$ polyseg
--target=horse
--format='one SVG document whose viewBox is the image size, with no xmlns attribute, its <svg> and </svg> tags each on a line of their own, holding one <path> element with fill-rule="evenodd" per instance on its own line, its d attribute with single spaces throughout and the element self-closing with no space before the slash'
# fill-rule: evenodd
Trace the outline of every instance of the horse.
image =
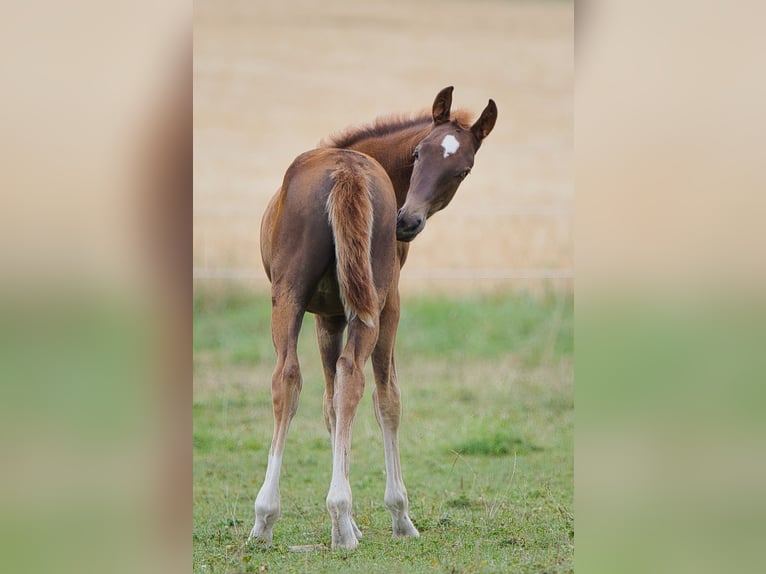
<svg viewBox="0 0 766 574">
<path fill-rule="evenodd" d="M 326 503 L 332 522 L 332 549 L 355 549 L 363 535 L 353 519 L 349 473 L 352 424 L 365 386 L 364 366 L 371 356 L 375 383 L 373 394 L 374 411 L 383 436 L 386 474 L 384 501 L 391 514 L 394 539 L 420 536 L 409 515 L 407 493 L 402 476 L 398 444 L 401 404 L 394 357 L 394 345 L 400 313 L 399 278 L 411 241 L 424 230 L 427 219 L 447 206 L 473 166 L 475 154 L 496 123 L 497 107 L 492 98 L 475 123 L 464 109 L 451 112 L 453 86 L 439 91 L 430 110 L 413 116 L 386 116 L 364 126 L 351 127 L 319 142 L 318 148 L 299 155 L 287 169 L 281 187 L 268 204 L 260 225 L 262 265 L 271 284 L 272 306 L 271 329 L 277 360 L 271 383 L 274 428 L 264 480 L 254 503 L 255 523 L 248 538 L 271 544 L 274 526 L 280 515 L 279 480 L 285 443 L 290 423 L 297 410 L 302 379 L 297 353 L 297 341 L 305 312 L 313 313 L 325 380 L 323 412 L 332 447 L 332 476 Z"/>
</svg>

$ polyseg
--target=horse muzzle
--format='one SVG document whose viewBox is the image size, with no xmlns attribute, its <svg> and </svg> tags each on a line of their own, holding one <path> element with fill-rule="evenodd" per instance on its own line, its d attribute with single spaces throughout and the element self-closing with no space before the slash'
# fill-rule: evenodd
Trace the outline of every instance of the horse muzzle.
<svg viewBox="0 0 766 574">
<path fill-rule="evenodd" d="M 426 221 L 425 216 L 405 214 L 401 209 L 397 218 L 396 235 L 397 241 L 410 242 L 424 229 Z"/>
</svg>

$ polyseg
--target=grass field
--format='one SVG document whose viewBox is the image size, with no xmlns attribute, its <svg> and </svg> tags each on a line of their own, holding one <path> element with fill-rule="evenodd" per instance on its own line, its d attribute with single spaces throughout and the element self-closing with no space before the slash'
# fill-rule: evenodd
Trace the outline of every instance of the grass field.
<svg viewBox="0 0 766 574">
<path fill-rule="evenodd" d="M 281 483 L 282 517 L 274 530 L 274 546 L 268 549 L 245 541 L 253 522 L 253 501 L 263 478 L 272 429 L 270 379 L 273 362 L 269 325 L 269 297 L 228 290 L 198 290 L 195 296 L 194 501 L 194 572 L 571 572 L 573 568 L 573 303 L 570 295 L 551 295 L 540 300 L 509 293 L 455 300 L 418 298 L 405 300 L 397 345 L 397 364 L 404 408 L 400 442 L 404 476 L 411 502 L 410 513 L 422 536 L 419 540 L 392 541 L 390 516 L 382 500 L 385 483 L 382 442 L 371 404 L 372 377 L 368 365 L 367 386 L 354 426 L 351 471 L 355 518 L 365 536 L 356 552 L 330 552 L 330 522 L 324 502 L 330 480 L 331 454 L 321 412 L 323 380 L 310 316 L 305 319 L 299 346 L 304 382 L 301 404 L 288 437 Z M 297 552 L 290 547 L 316 545 L 311 551 Z"/>
</svg>

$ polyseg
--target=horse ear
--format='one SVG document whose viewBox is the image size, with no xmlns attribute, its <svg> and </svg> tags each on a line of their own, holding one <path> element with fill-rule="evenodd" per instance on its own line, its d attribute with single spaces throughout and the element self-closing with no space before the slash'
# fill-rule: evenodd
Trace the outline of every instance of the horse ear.
<svg viewBox="0 0 766 574">
<path fill-rule="evenodd" d="M 471 128 L 473 134 L 479 143 L 491 132 L 495 124 L 497 117 L 497 108 L 495 102 L 490 98 L 488 104 L 477 121 L 476 121 Z"/>
<path fill-rule="evenodd" d="M 434 124 L 437 125 L 442 124 L 449 121 L 450 117 L 450 111 L 452 100 L 452 92 L 454 88 L 452 85 L 441 90 L 436 97 L 433 106 L 432 112 Z"/>
</svg>

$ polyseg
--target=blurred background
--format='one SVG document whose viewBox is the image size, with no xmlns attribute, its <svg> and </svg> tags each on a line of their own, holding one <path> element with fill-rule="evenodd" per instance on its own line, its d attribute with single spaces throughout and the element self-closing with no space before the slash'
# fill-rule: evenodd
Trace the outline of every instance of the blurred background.
<svg viewBox="0 0 766 574">
<path fill-rule="evenodd" d="M 195 3 L 194 99 L 194 277 L 196 283 L 243 282 L 262 290 L 269 288 L 260 260 L 257 229 L 267 202 L 281 184 L 285 170 L 297 155 L 316 146 L 320 139 L 349 125 L 369 122 L 381 115 L 429 110 L 439 89 L 454 84 L 453 106 L 468 109 L 477 116 L 492 97 L 500 110 L 497 125 L 478 155 L 475 168 L 447 209 L 435 216 L 412 249 L 400 284 L 403 292 L 472 292 L 508 287 L 539 291 L 550 286 L 571 290 L 573 274 L 573 149 L 573 6 L 571 2 L 360 2 L 333 0 L 318 5 L 311 1 L 267 2 L 228 0 Z"/>
<path fill-rule="evenodd" d="M 765 403 L 766 267 L 763 215 L 766 209 L 763 128 L 766 123 L 766 84 L 762 70 L 764 3 L 748 0 L 727 3 L 601 1 L 577 2 L 576 83 L 577 290 L 576 479 L 577 567 L 588 572 L 740 572 L 764 569 L 762 516 L 766 510 L 766 459 L 762 458 L 765 419 L 753 406 Z"/>
<path fill-rule="evenodd" d="M 0 107 L 0 269 L 0 572 L 167 572 L 187 569 L 191 457 L 191 174 L 192 26 L 191 5 L 183 0 L 163 2 L 74 0 L 65 4 L 54 2 L 4 3 L 0 20 L 0 67 L 4 76 Z"/>
</svg>

